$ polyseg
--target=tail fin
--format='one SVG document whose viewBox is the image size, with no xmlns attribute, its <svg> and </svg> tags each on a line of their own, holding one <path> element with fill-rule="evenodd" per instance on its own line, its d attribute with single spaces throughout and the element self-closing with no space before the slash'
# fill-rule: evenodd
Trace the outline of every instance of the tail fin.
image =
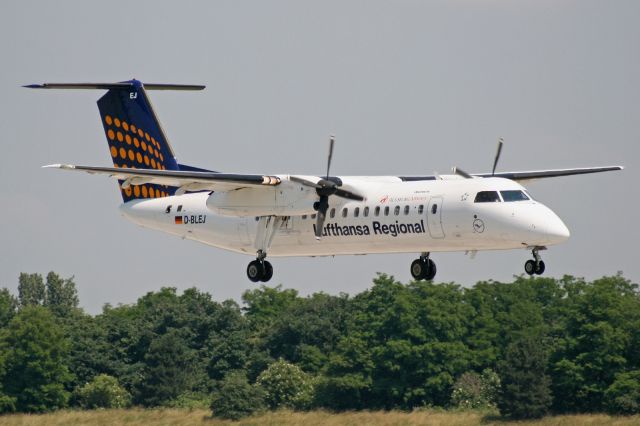
<svg viewBox="0 0 640 426">
<path fill-rule="evenodd" d="M 152 90 L 202 90 L 205 86 L 160 84 L 144 84 L 136 79 L 119 83 L 82 83 L 31 85 L 26 87 L 37 88 L 85 89 L 108 89 L 107 93 L 99 99 L 97 103 L 114 167 L 165 170 L 180 170 L 173 151 L 159 122 L 144 88 Z M 177 188 L 152 184 L 126 186 L 126 190 L 120 187 L 124 202 L 144 198 L 156 198 L 173 195 Z"/>
</svg>

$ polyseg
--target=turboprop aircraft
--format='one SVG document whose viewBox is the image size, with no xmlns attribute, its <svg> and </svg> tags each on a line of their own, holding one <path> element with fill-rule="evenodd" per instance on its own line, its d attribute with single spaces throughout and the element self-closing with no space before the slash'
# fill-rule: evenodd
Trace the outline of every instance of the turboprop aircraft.
<svg viewBox="0 0 640 426">
<path fill-rule="evenodd" d="M 266 257 L 293 256 L 324 256 L 381 253 L 419 253 L 409 269 L 413 278 L 431 280 L 436 276 L 436 265 L 429 255 L 435 252 L 463 251 L 473 254 L 481 250 L 528 249 L 534 258 L 524 264 L 526 274 L 542 274 L 546 267 L 538 252 L 552 245 L 566 241 L 570 234 L 564 223 L 552 210 L 533 198 L 520 183 L 537 179 L 620 170 L 620 166 L 510 172 L 495 172 L 503 145 L 500 140 L 491 173 L 469 174 L 458 168 L 448 175 L 404 176 L 332 176 L 330 169 L 335 140 L 331 140 L 325 175 L 255 174 L 251 175 L 216 172 L 179 163 L 147 96 L 147 90 L 203 90 L 201 85 L 146 84 L 134 79 L 117 83 L 49 83 L 24 86 L 39 89 L 99 89 L 107 91 L 97 102 L 113 165 L 108 167 L 59 164 L 43 166 L 110 176 L 116 179 L 123 199 L 120 210 L 124 217 L 139 225 L 228 250 L 257 257 L 247 266 L 247 276 L 252 282 L 269 281 L 273 274 L 273 267 Z"/>
</svg>

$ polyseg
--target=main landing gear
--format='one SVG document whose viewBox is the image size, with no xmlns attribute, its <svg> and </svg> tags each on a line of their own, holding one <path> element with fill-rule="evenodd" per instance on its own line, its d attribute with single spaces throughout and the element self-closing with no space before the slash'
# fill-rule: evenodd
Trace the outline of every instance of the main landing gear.
<svg viewBox="0 0 640 426">
<path fill-rule="evenodd" d="M 436 266 L 434 261 L 429 258 L 429 253 L 423 253 L 420 257 L 412 262 L 410 270 L 412 277 L 416 280 L 433 280 L 436 274 Z"/>
<path fill-rule="evenodd" d="M 266 254 L 260 249 L 257 254 L 257 259 L 249 263 L 247 270 L 247 275 L 249 279 L 253 282 L 268 282 L 272 278 L 273 274 L 273 268 L 271 263 L 265 260 Z"/>
<path fill-rule="evenodd" d="M 544 273 L 545 269 L 545 264 L 542 260 L 538 252 L 539 250 L 545 248 L 535 248 L 531 251 L 534 258 L 533 260 L 529 260 L 525 263 L 524 268 L 526 273 L 531 276 L 535 274 L 540 275 Z"/>
</svg>

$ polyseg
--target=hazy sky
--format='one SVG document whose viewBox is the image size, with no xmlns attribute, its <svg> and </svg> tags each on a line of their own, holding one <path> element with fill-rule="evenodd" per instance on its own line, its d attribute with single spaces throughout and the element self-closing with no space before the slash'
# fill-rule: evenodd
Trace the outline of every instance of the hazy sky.
<svg viewBox="0 0 640 426">
<path fill-rule="evenodd" d="M 111 166 L 110 157 L 95 103 L 102 91 L 36 91 L 19 88 L 23 84 L 49 82 L 117 81 L 134 78 L 149 82 L 207 84 L 204 92 L 149 92 L 155 107 L 180 162 L 227 172 L 320 174 L 324 171 L 328 134 L 337 135 L 332 172 L 337 175 L 447 173 L 454 164 L 470 172 L 489 172 L 499 136 L 506 140 L 499 171 L 623 164 L 626 171 L 540 181 L 528 186 L 534 196 L 554 210 L 572 231 L 572 239 L 543 253 L 548 276 L 577 275 L 590 279 L 621 271 L 636 283 L 640 277 L 638 254 L 640 105 L 640 1 L 491 0 L 405 1 L 115 1 L 1 1 L 0 5 L 0 123 L 2 154 L 0 158 L 0 285 L 16 290 L 19 272 L 58 272 L 64 276 L 75 275 L 82 307 L 95 314 L 104 303 L 129 303 L 161 286 L 198 287 L 218 299 L 239 298 L 244 290 L 256 287 L 244 275 L 249 258 L 139 227 L 121 218 L 117 209 L 121 199 L 113 179 L 39 168 L 43 165 L 58 162 Z M 272 259 L 275 273 L 270 285 L 282 284 L 301 292 L 356 293 L 370 286 L 377 270 L 407 281 L 414 254 Z M 461 253 L 435 254 L 439 281 L 454 281 L 468 286 L 485 279 L 508 280 L 521 273 L 530 253 L 524 251 L 480 252 L 473 260 Z"/>
</svg>

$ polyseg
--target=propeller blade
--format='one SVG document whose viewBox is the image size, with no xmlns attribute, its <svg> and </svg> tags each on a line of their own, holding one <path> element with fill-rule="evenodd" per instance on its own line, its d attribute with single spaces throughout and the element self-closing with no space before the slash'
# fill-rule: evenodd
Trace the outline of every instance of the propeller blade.
<svg viewBox="0 0 640 426">
<path fill-rule="evenodd" d="M 335 140 L 334 136 L 330 136 L 330 140 L 328 158 L 327 166 L 326 179 L 329 179 L 330 173 L 329 175 L 332 158 Z"/>
<path fill-rule="evenodd" d="M 316 240 L 321 240 L 322 233 L 327 211 L 329 206 L 328 201 L 328 197 L 326 194 L 325 196 L 321 196 L 318 204 L 317 221 L 316 220 L 315 236 Z"/>
<path fill-rule="evenodd" d="M 334 195 L 347 199 L 358 201 L 363 201 L 366 199 L 365 198 L 353 192 L 341 189 L 337 189 L 334 194 Z"/>
<path fill-rule="evenodd" d="M 501 152 L 503 145 L 503 138 L 501 137 L 498 142 L 497 152 L 495 158 L 492 171 L 492 176 L 494 176 L 497 165 L 500 158 Z"/>
<path fill-rule="evenodd" d="M 472 176 L 466 172 L 459 168 L 454 166 L 452 169 L 453 174 L 457 174 L 464 177 L 468 179 L 472 178 Z"/>
</svg>

